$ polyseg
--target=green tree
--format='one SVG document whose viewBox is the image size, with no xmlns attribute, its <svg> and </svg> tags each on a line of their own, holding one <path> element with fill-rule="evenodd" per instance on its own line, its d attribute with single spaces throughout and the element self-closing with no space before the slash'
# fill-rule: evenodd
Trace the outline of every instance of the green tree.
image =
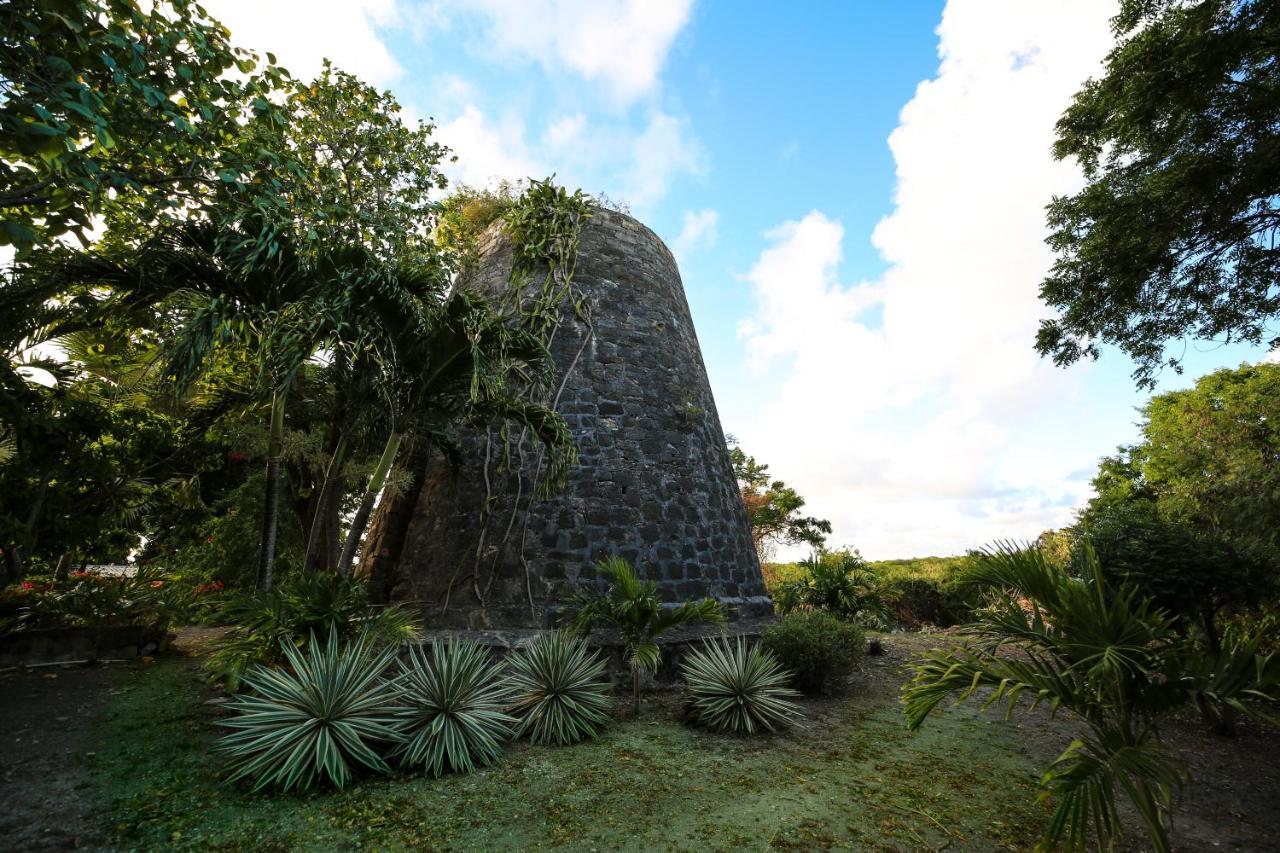
<svg viewBox="0 0 1280 853">
<path fill-rule="evenodd" d="M 136 230 L 163 218 L 186 218 L 207 212 L 213 204 L 232 200 L 273 216 L 283 208 L 278 179 L 296 168 L 287 151 L 254 145 L 251 130 L 280 127 L 287 118 L 275 100 L 289 78 L 268 53 L 264 66 L 253 53 L 232 47 L 228 31 L 190 0 L 144 4 L 129 0 L 12 0 L 0 5 L 0 245 L 11 244 L 24 251 L 70 231 L 82 239 L 95 214 L 129 221 Z"/>
<path fill-rule="evenodd" d="M 1144 444 L 1139 459 L 1143 482 L 1156 493 L 1162 511 L 1273 555 L 1280 551 L 1280 418 L 1280 364 L 1263 364 L 1220 370 L 1199 379 L 1192 388 L 1154 396 L 1144 410 Z"/>
<path fill-rule="evenodd" d="M 108 292 L 98 310 L 109 313 L 149 311 L 161 304 L 172 326 L 165 342 L 165 373 L 184 389 L 208 372 L 222 350 L 239 347 L 256 373 L 254 385 L 267 409 L 269 423 L 262 535 L 260 541 L 259 586 L 269 591 L 273 578 L 286 405 L 291 387 L 303 365 L 340 331 L 351 295 L 351 285 L 363 272 L 340 247 L 311 263 L 280 242 L 270 256 L 258 251 L 249 227 L 228 241 L 225 227 L 203 222 L 189 222 L 166 229 L 135 251 L 57 252 L 46 266 L 65 287 L 92 287 Z"/>
<path fill-rule="evenodd" d="M 285 151 L 301 165 L 300 172 L 284 174 L 281 189 L 299 244 L 321 250 L 336 243 L 362 247 L 387 261 L 406 266 L 431 262 L 439 252 L 432 235 L 440 205 L 430 198 L 448 183 L 437 166 L 450 155 L 447 148 L 433 139 L 434 125 L 424 121 L 408 127 L 401 118 L 402 108 L 392 94 L 375 88 L 326 62 L 320 75 L 309 83 L 296 83 L 284 106 L 287 123 L 260 126 L 260 147 Z"/>
<path fill-rule="evenodd" d="M 1280 365 L 1265 364 L 1222 370 L 1201 378 L 1193 388 L 1154 396 L 1143 409 L 1142 441 L 1103 460 L 1093 484 L 1097 493 L 1081 513 L 1072 533 L 1078 540 L 1089 539 L 1105 571 L 1114 580 L 1127 578 L 1184 624 L 1198 625 L 1213 648 L 1219 646 L 1219 615 L 1224 609 L 1255 604 L 1274 590 L 1280 568 L 1280 541 L 1274 520 L 1280 517 L 1280 475 L 1275 464 L 1280 452 Z"/>
<path fill-rule="evenodd" d="M 757 552 L 763 557 L 770 544 L 792 545 L 806 544 L 814 548 L 821 548 L 832 529 L 830 521 L 800 515 L 806 501 L 793 489 L 780 480 L 771 480 L 768 471 L 768 466 L 749 456 L 730 438 L 730 458 L 747 514 Z"/>
<path fill-rule="evenodd" d="M 450 424 L 462 419 L 488 424 L 496 418 L 528 428 L 547 451 L 551 461 L 548 488 L 561 482 L 569 464 L 576 460 L 576 448 L 566 422 L 550 408 L 531 401 L 521 393 L 524 385 L 548 386 L 553 378 L 550 352 L 534 335 L 510 328 L 486 301 L 460 290 L 439 305 L 427 305 L 415 315 L 383 310 L 376 315 L 386 338 L 380 348 L 385 370 L 380 391 L 387 404 L 387 439 L 356 510 L 338 563 L 341 573 L 349 573 L 370 516 L 406 438 L 440 442 Z"/>
<path fill-rule="evenodd" d="M 1118 42 L 1107 58 L 1104 75 L 1084 85 L 1058 123 L 1054 155 L 1079 160 L 1088 182 L 1076 195 L 1055 198 L 1049 208 L 1050 244 L 1058 256 L 1040 294 L 1060 315 L 1041 324 L 1036 348 L 1062 365 L 1098 355 L 1100 344 L 1115 344 L 1136 360 L 1135 380 L 1150 386 L 1165 359 L 1165 342 L 1184 337 L 1276 343 L 1272 323 L 1280 312 L 1280 249 L 1274 240 L 1280 224 L 1280 171 L 1274 163 L 1280 124 L 1280 6 L 1268 0 L 1124 0 L 1112 24 Z M 1167 361 L 1177 369 L 1178 356 Z"/>
</svg>

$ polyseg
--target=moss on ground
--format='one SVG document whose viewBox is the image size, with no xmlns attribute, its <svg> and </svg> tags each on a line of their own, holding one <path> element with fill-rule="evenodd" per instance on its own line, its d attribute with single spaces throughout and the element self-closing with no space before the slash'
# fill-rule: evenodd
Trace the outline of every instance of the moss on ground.
<svg viewBox="0 0 1280 853">
<path fill-rule="evenodd" d="M 304 795 L 254 794 L 221 782 L 211 748 L 217 709 L 205 703 L 212 695 L 191 664 L 175 660 L 123 674 L 97 732 L 98 748 L 89 765 L 101 815 L 121 846 L 138 848 L 254 850 L 411 849 L 749 849 L 987 850 L 1031 847 L 1048 817 L 1048 806 L 1036 802 L 1037 767 L 1010 726 L 961 707 L 939 715 L 918 734 L 906 733 L 896 699 L 896 678 L 856 678 L 851 696 L 808 703 L 807 724 L 789 734 L 751 740 L 715 736 L 685 727 L 676 720 L 675 696 L 662 697 L 637 721 L 618 721 L 598 740 L 563 749 L 514 744 L 498 765 L 466 776 L 366 778 L 344 791 Z"/>
</svg>

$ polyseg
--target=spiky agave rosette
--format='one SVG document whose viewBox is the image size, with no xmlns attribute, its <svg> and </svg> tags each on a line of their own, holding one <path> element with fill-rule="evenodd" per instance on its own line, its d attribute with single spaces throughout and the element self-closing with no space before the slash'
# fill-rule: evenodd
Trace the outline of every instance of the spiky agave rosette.
<svg viewBox="0 0 1280 853">
<path fill-rule="evenodd" d="M 510 691 L 503 682 L 502 667 L 493 661 L 486 649 L 471 641 L 451 640 L 430 643 L 428 648 L 412 645 L 407 659 L 402 661 L 399 680 L 402 690 L 396 715 L 400 725 L 402 740 L 391 750 L 403 766 L 423 768 L 433 777 L 449 771 L 468 772 L 497 760 L 519 721 L 505 713 Z"/>
<path fill-rule="evenodd" d="M 510 681 L 513 693 L 512 711 L 520 720 L 517 735 L 528 734 L 532 742 L 566 744 L 593 737 L 608 719 L 611 706 L 610 686 L 605 677 L 606 661 L 588 651 L 585 640 L 576 639 L 560 631 L 544 633 L 510 657 L 511 672 Z"/>
<path fill-rule="evenodd" d="M 690 715 L 694 721 L 713 730 L 748 735 L 764 730 L 773 731 L 789 724 L 801 715 L 799 707 L 791 700 L 800 694 L 787 686 L 792 675 L 781 666 L 772 654 L 757 644 L 749 645 L 740 636 L 732 644 L 727 638 L 705 639 L 701 648 L 690 653 L 680 667 L 688 689 Z"/>
<path fill-rule="evenodd" d="M 313 634 L 305 653 L 289 643 L 282 644 L 288 668 L 251 667 L 242 680 L 247 692 L 238 695 L 228 704 L 233 716 L 218 723 L 233 730 L 217 743 L 217 750 L 230 758 L 230 780 L 254 779 L 254 790 L 275 785 L 285 790 L 310 788 L 323 779 L 341 788 L 352 778 L 354 766 L 385 772 L 390 769 L 375 747 L 399 740 L 395 711 L 401 688 L 383 675 L 395 663 L 395 646 L 376 648 L 366 634 L 343 644 L 333 628 L 323 644 Z"/>
</svg>

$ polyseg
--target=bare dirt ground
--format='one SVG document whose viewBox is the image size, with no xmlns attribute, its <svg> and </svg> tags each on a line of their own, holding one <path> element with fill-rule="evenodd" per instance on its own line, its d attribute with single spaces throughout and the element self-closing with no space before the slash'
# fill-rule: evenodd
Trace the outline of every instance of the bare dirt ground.
<svg viewBox="0 0 1280 853">
<path fill-rule="evenodd" d="M 0 743 L 4 743 L 0 787 L 0 848 L 16 851 L 107 850 L 85 790 L 89 784 L 83 760 L 95 749 L 93 724 L 109 697 L 115 673 L 108 666 L 65 668 L 0 675 Z"/>
<path fill-rule="evenodd" d="M 1173 822 L 1173 841 L 1176 849 L 1188 851 L 1230 850 L 1247 851 L 1280 851 L 1280 729 L 1245 720 L 1239 721 L 1233 738 L 1211 733 L 1196 715 L 1190 713 L 1164 722 L 1160 728 L 1163 740 L 1184 756 L 1191 779 L 1176 797 Z M 1046 767 L 1071 742 L 1072 724 L 1062 715 L 1055 721 L 1046 713 L 1015 714 L 1013 721 L 1024 742 L 1009 746 L 1023 749 Z M 887 665 L 881 669 L 881 678 L 902 680 L 896 663 L 905 663 L 915 654 L 947 643 L 946 634 L 901 634 L 885 636 Z M 1131 832 L 1127 849 L 1144 850 L 1134 835 L 1140 831 L 1136 813 L 1121 805 Z M 1002 719 L 1002 711 L 990 710 L 988 715 Z"/>
</svg>

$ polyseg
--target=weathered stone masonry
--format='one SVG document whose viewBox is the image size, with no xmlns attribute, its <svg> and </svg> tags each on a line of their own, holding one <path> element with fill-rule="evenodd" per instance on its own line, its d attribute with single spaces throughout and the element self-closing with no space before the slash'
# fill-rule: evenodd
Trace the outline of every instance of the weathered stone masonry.
<svg viewBox="0 0 1280 853">
<path fill-rule="evenodd" d="M 771 611 L 675 260 L 660 238 L 634 219 L 598 208 L 582 229 L 574 287 L 591 302 L 590 324 L 566 307 L 551 347 L 563 385 L 556 406 L 574 432 L 581 455 L 564 488 L 547 498 L 530 500 L 540 455 L 536 443 L 512 429 L 505 445 L 498 430 L 465 441 L 463 466 L 455 472 L 433 464 L 422 485 L 397 568 L 398 595 L 421 601 L 434 623 L 479 628 L 547 625 L 573 594 L 596 583 L 595 561 L 613 553 L 627 558 L 643 577 L 658 582 L 664 600 L 677 601 L 711 595 L 729 604 L 741 618 Z M 463 285 L 495 298 L 507 289 L 513 253 L 509 238 L 496 226 L 482 237 L 479 262 Z"/>
</svg>

